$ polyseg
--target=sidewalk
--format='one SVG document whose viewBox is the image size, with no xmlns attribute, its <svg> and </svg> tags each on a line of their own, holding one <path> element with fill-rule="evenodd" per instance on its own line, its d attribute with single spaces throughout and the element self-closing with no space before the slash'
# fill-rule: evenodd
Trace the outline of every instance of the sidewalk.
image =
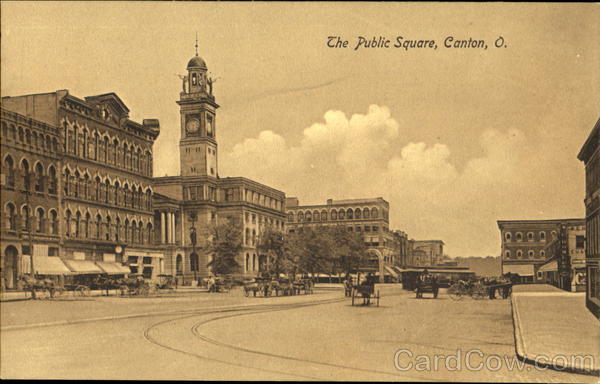
<svg viewBox="0 0 600 384">
<path fill-rule="evenodd" d="M 513 286 L 512 303 L 516 350 L 518 356 L 528 362 L 553 369 L 598 375 L 600 371 L 600 332 L 599 321 L 585 308 L 585 294 L 566 292 L 548 285 Z"/>
</svg>

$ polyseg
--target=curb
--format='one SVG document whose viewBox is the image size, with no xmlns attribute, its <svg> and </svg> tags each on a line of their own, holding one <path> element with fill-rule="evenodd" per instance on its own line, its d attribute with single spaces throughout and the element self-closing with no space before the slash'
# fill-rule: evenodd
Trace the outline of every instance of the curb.
<svg viewBox="0 0 600 384">
<path fill-rule="evenodd" d="M 525 363 L 539 367 L 548 368 L 560 372 L 567 372 L 579 374 L 595 376 L 596 377 L 600 376 L 600 369 L 576 367 L 567 364 L 565 365 L 554 363 L 550 364 L 544 363 L 539 361 L 537 356 L 533 355 L 532 356 L 528 355 L 521 325 L 521 320 L 518 309 L 519 307 L 517 303 L 516 303 L 518 295 L 513 294 L 511 297 L 511 308 L 513 324 L 516 356 Z"/>
</svg>

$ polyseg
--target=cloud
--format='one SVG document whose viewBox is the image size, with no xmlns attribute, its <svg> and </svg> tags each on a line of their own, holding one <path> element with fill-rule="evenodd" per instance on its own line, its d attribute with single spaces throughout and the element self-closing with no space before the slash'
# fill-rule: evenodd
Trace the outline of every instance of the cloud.
<svg viewBox="0 0 600 384">
<path fill-rule="evenodd" d="M 262 131 L 257 138 L 250 138 L 234 146 L 231 152 L 221 157 L 222 167 L 229 173 L 246 176 L 285 191 L 287 196 L 297 196 L 302 203 L 321 203 L 330 198 L 383 197 L 390 202 L 391 227 L 404 230 L 413 238 L 442 238 L 455 256 L 468 252 L 497 254 L 498 242 L 495 222 L 500 211 L 513 212 L 507 202 L 515 202 L 508 195 L 519 193 L 530 195 L 522 185 L 536 178 L 535 172 L 523 166 L 534 155 L 528 148 L 527 139 L 522 131 L 512 128 L 505 130 L 483 129 L 479 139 L 482 155 L 468 160 L 461 170 L 451 162 L 451 149 L 443 143 L 403 142 L 401 133 L 415 127 L 401 127 L 386 106 L 370 105 L 366 114 L 354 114 L 349 118 L 341 111 L 326 111 L 324 121 L 315 123 L 304 129 L 302 138 L 298 145 L 291 145 L 280 135 L 270 130 Z"/>
</svg>

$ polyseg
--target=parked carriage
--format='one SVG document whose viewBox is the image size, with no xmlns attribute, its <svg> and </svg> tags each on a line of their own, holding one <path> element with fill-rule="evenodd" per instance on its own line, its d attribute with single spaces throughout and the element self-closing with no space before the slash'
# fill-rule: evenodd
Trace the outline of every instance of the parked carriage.
<svg viewBox="0 0 600 384">
<path fill-rule="evenodd" d="M 416 294 L 416 298 L 423 298 L 423 293 L 432 293 L 433 298 L 437 298 L 439 291 L 439 286 L 437 280 L 434 276 L 427 274 L 422 274 L 417 280 L 416 288 L 415 290 Z"/>
<path fill-rule="evenodd" d="M 295 294 L 300 294 L 301 290 L 302 291 L 306 294 L 312 294 L 313 292 L 314 283 L 313 283 L 312 279 L 311 279 L 307 277 L 304 277 L 300 279 L 293 282 L 293 286 Z"/>
<path fill-rule="evenodd" d="M 352 303 L 353 307 L 356 303 L 358 305 L 357 301 L 359 296 L 363 298 L 363 305 L 369 306 L 371 303 L 371 299 L 376 299 L 376 306 L 379 307 L 380 297 L 379 290 L 375 291 L 375 283 L 366 281 L 361 284 L 354 286 L 351 293 Z"/>
<path fill-rule="evenodd" d="M 120 279 L 121 285 L 121 292 L 123 296 L 126 292 L 130 296 L 148 296 L 153 295 L 157 293 L 157 286 L 155 283 L 151 283 L 144 280 L 143 276 L 139 274 L 131 274 L 126 278 Z"/>
<path fill-rule="evenodd" d="M 510 297 L 512 290 L 512 282 L 495 282 L 487 285 L 483 282 L 479 281 L 466 281 L 461 280 L 451 285 L 448 289 L 447 294 L 454 300 L 460 300 L 467 295 L 475 299 L 483 299 L 486 297 L 495 297 L 495 290 L 500 291 L 503 299 Z"/>
</svg>

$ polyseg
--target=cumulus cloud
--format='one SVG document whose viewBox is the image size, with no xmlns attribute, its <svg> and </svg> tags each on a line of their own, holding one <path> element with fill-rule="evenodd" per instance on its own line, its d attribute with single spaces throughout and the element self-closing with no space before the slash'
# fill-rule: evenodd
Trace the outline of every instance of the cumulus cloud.
<svg viewBox="0 0 600 384">
<path fill-rule="evenodd" d="M 479 141 L 483 155 L 469 160 L 460 170 L 450 161 L 451 149 L 444 143 L 402 142 L 402 130 L 411 128 L 400 126 L 387 107 L 370 105 L 366 114 L 354 114 L 349 118 L 341 111 L 326 111 L 324 121 L 315 123 L 304 129 L 302 138 L 297 145 L 290 145 L 284 137 L 270 130 L 263 131 L 255 138 L 247 139 L 233 147 L 231 152 L 221 157 L 222 165 L 230 173 L 247 176 L 286 192 L 287 196 L 297 196 L 302 203 L 321 203 L 330 198 L 383 197 L 390 202 L 391 227 L 407 231 L 412 238 L 440 238 L 447 243 L 450 253 L 457 255 L 468 252 L 497 254 L 498 243 L 496 221 L 499 210 L 506 209 L 505 202 L 507 193 L 519 193 L 521 182 L 536 175 L 522 166 L 530 155 L 527 149 L 527 139 L 522 131 L 513 128 L 502 131 L 483 128 Z"/>
</svg>

